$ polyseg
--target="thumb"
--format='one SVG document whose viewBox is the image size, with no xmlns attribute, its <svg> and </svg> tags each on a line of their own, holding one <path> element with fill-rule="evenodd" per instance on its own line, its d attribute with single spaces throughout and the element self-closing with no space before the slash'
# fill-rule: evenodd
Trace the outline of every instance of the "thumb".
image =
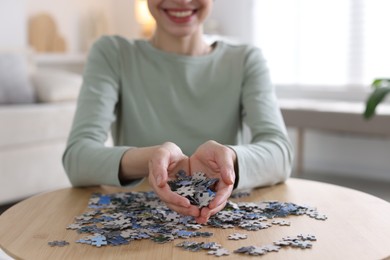
<svg viewBox="0 0 390 260">
<path fill-rule="evenodd" d="M 163 188 L 165 185 L 167 177 L 167 174 L 166 169 L 159 164 L 157 163 L 150 162 L 149 167 L 151 174 L 152 177 L 156 183 L 158 187 Z M 158 167 L 159 166 L 161 167 Z"/>
<path fill-rule="evenodd" d="M 225 150 L 225 152 L 221 154 L 220 154 L 218 162 L 219 166 L 220 164 L 221 173 L 221 177 L 224 182 L 228 185 L 233 185 L 236 178 L 234 171 L 234 170 L 235 152 L 228 147 L 226 148 L 230 150 Z M 234 154 L 233 158 L 231 153 L 234 153 Z"/>
<path fill-rule="evenodd" d="M 235 177 L 234 170 L 233 161 L 225 154 L 223 157 L 219 158 L 219 159 L 217 163 L 220 167 L 221 175 L 222 180 L 228 185 L 230 185 L 234 184 Z"/>
<path fill-rule="evenodd" d="M 235 177 L 234 170 L 229 167 L 223 167 L 221 170 L 221 177 L 224 182 L 229 185 L 235 184 L 234 183 Z"/>
</svg>

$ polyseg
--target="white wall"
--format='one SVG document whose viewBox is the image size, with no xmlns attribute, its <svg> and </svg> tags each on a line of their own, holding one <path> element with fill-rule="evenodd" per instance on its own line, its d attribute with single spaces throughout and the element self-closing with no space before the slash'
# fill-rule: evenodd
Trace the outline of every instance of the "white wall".
<svg viewBox="0 0 390 260">
<path fill-rule="evenodd" d="M 252 29 L 252 24 L 253 17 L 252 12 L 253 8 L 253 0 L 215 0 L 214 4 L 214 8 L 212 13 L 209 19 L 217 21 L 220 32 L 225 35 L 231 37 L 236 38 L 243 42 L 252 42 L 253 38 Z"/>
<path fill-rule="evenodd" d="M 135 20 L 134 9 L 134 0 L 113 0 L 112 7 L 112 15 L 113 33 L 121 35 L 130 38 L 139 37 L 141 33 L 141 29 Z"/>
<path fill-rule="evenodd" d="M 136 37 L 138 33 L 138 26 L 134 19 L 133 0 L 98 0 L 54 0 L 27 0 L 27 16 L 29 17 L 43 12 L 47 12 L 52 15 L 56 22 L 60 33 L 65 39 L 67 43 L 69 53 L 74 53 L 85 52 L 94 38 L 94 25 L 97 25 L 97 22 L 92 19 L 98 15 L 102 15 L 106 17 L 109 28 L 109 32 L 115 34 L 121 34 L 128 37 Z"/>
<path fill-rule="evenodd" d="M 348 176 L 366 177 L 381 180 L 390 181 L 390 132 L 388 137 L 379 137 L 343 134 L 332 132 L 325 132 L 308 130 L 305 136 L 304 170 L 315 174 L 315 172 L 332 173 Z M 252 7 L 255 0 L 216 0 L 214 10 L 210 18 L 218 22 L 221 33 L 237 39 L 243 42 L 252 42 L 253 36 L 252 20 L 255 14 Z M 291 127 L 289 134 L 294 145 L 296 141 L 296 131 Z M 299 92 L 294 95 L 299 97 Z"/>
<path fill-rule="evenodd" d="M 1 0 L 0 3 L 0 48 L 25 48 L 27 43 L 26 36 L 26 28 L 25 17 L 26 13 L 25 0 Z"/>
</svg>

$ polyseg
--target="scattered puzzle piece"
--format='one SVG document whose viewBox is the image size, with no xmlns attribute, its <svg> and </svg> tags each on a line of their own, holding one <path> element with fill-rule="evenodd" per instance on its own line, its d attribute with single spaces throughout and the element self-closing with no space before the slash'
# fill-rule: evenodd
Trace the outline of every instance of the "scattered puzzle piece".
<svg viewBox="0 0 390 260">
<path fill-rule="evenodd" d="M 48 246 L 49 245 L 52 247 L 57 246 L 62 247 L 70 244 L 69 243 L 69 242 L 63 240 L 61 241 L 54 241 L 48 242 Z"/>
<path fill-rule="evenodd" d="M 273 220 L 271 223 L 275 225 L 284 226 L 290 226 L 291 224 L 291 222 L 283 220 Z"/>
<path fill-rule="evenodd" d="M 236 191 L 232 193 L 230 197 L 231 198 L 235 199 L 236 198 L 241 198 L 250 196 L 251 192 L 249 191 Z"/>
<path fill-rule="evenodd" d="M 269 245 L 265 246 L 265 247 L 268 253 L 269 252 L 278 252 L 281 248 L 280 246 L 272 245 Z"/>
<path fill-rule="evenodd" d="M 91 240 L 91 245 L 98 247 L 104 246 L 107 245 L 106 237 L 102 235 L 100 235 L 93 237 Z"/>
<path fill-rule="evenodd" d="M 209 251 L 208 250 L 208 254 L 218 256 L 218 257 L 221 256 L 226 256 L 230 255 L 230 253 L 227 249 L 223 248 L 220 248 L 215 250 Z"/>
<path fill-rule="evenodd" d="M 249 252 L 247 253 L 250 255 L 255 255 L 255 256 L 259 255 L 263 255 L 267 253 L 266 249 L 262 247 L 256 246 L 254 246 L 252 250 Z"/>
<path fill-rule="evenodd" d="M 301 234 L 294 237 L 286 237 L 281 240 L 277 241 L 274 242 L 275 245 L 280 246 L 285 246 L 298 247 L 302 249 L 307 249 L 312 247 L 312 243 L 309 242 L 314 241 L 316 241 L 316 237 L 313 235 L 308 234 L 306 235 Z"/>
<path fill-rule="evenodd" d="M 247 235 L 245 234 L 237 233 L 233 233 L 235 234 L 230 234 L 228 237 L 229 240 L 235 240 L 246 239 L 247 237 Z"/>
</svg>

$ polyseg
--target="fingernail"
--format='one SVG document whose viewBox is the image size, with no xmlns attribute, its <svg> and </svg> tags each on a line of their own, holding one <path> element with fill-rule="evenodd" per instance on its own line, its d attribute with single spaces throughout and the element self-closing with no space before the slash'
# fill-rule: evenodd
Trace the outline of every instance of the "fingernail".
<svg viewBox="0 0 390 260">
<path fill-rule="evenodd" d="M 231 171 L 230 174 L 230 179 L 232 184 L 233 184 L 235 179 L 235 175 L 234 171 Z"/>
<path fill-rule="evenodd" d="M 189 203 L 189 201 L 182 203 L 182 206 L 188 208 L 192 205 Z"/>
<path fill-rule="evenodd" d="M 160 186 L 162 181 L 161 178 L 161 176 L 158 176 L 156 182 L 157 180 L 157 185 Z"/>
</svg>

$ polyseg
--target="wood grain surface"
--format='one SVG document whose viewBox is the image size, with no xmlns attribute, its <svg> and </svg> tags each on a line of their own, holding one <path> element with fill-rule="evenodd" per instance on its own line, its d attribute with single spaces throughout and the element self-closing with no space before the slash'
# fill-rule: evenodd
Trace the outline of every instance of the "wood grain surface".
<svg viewBox="0 0 390 260">
<path fill-rule="evenodd" d="M 220 257 L 224 259 L 253 259 L 253 256 L 239 255 L 232 252 L 242 246 L 270 244 L 287 236 L 294 236 L 300 234 L 314 234 L 317 239 L 311 249 L 283 248 L 278 252 L 271 252 L 261 257 L 261 259 L 383 259 L 390 256 L 390 203 L 365 193 L 343 187 L 317 182 L 290 178 L 286 183 L 254 190 L 250 197 L 235 199 L 235 201 L 258 201 L 275 200 L 283 202 L 291 202 L 301 205 L 308 205 L 317 207 L 318 211 L 329 216 L 326 221 L 315 220 L 307 216 L 291 216 L 286 219 L 291 222 L 291 226 L 274 226 L 270 228 L 258 231 L 246 231 L 238 228 L 228 229 L 202 228 L 202 231 L 209 231 L 215 234 L 209 238 L 192 238 L 188 240 L 195 241 L 216 242 L 231 251 L 231 255 Z M 8 254 L 17 259 L 175 259 L 185 260 L 196 259 L 216 259 L 216 256 L 207 255 L 206 251 L 196 252 L 186 251 L 174 245 L 186 239 L 179 239 L 163 244 L 157 244 L 150 240 L 132 241 L 127 245 L 117 246 L 107 246 L 99 248 L 74 242 L 86 235 L 65 228 L 73 222 L 75 217 L 86 211 L 89 198 L 93 192 L 109 193 L 129 191 L 123 188 L 109 187 L 91 187 L 89 188 L 70 188 L 37 195 L 19 203 L 9 209 L 0 216 L 0 247 Z M 228 235 L 237 232 L 248 234 L 248 239 L 236 241 L 227 239 Z M 47 242 L 56 240 L 65 240 L 70 242 L 70 246 L 58 247 L 50 247 Z M 133 190 L 141 191 L 150 190 L 145 183 Z"/>
</svg>

